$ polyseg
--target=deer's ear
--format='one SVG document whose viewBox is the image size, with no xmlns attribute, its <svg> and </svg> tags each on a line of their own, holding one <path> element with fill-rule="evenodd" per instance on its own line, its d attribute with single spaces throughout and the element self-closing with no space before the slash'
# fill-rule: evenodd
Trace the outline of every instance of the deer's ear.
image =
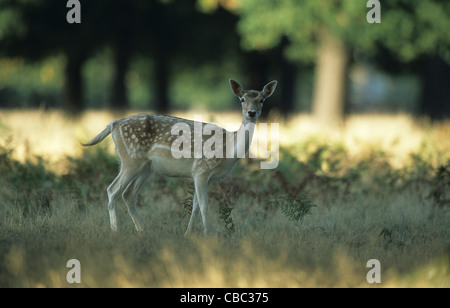
<svg viewBox="0 0 450 308">
<path fill-rule="evenodd" d="M 276 88 L 278 82 L 276 80 L 272 81 L 263 87 L 262 94 L 264 98 L 265 99 L 271 96 L 274 92 Z"/>
<path fill-rule="evenodd" d="M 244 95 L 244 91 L 241 85 L 236 81 L 232 79 L 229 80 L 231 88 L 233 93 L 240 98 Z"/>
</svg>

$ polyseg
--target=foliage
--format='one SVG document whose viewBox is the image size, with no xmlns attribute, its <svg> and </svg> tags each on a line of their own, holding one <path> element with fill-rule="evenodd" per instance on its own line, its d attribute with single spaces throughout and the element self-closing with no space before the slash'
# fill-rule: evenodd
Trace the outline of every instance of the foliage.
<svg viewBox="0 0 450 308">
<path fill-rule="evenodd" d="M 247 0 L 242 2 L 240 13 L 239 30 L 243 37 L 243 46 L 249 49 L 268 49 L 277 46 L 283 37 L 287 37 L 291 44 L 286 54 L 291 58 L 306 62 L 314 59 L 318 41 L 325 34 L 337 37 L 343 41 L 351 48 L 361 53 L 373 56 L 380 46 L 388 49 L 401 60 L 409 61 L 423 54 L 438 54 L 446 59 L 450 64 L 450 55 L 447 50 L 450 45 L 450 34 L 447 30 L 450 26 L 450 21 L 447 17 L 450 13 L 450 3 L 443 1 L 430 0 L 415 2 L 400 0 L 381 3 L 381 15 L 382 20 L 380 24 L 369 24 L 366 19 L 367 12 L 366 1 L 348 1 L 306 0 L 301 2 L 294 0 L 271 0 L 265 1 Z"/>
<path fill-rule="evenodd" d="M 59 187 L 58 177 L 52 172 L 47 170 L 47 163 L 39 156 L 27 159 L 23 164 L 12 157 L 14 150 L 8 146 L 0 145 L 0 172 L 4 180 L 15 189 L 20 190 L 46 189 L 48 190 Z"/>
<path fill-rule="evenodd" d="M 56 107 L 62 86 L 63 68 L 64 60 L 60 57 L 51 57 L 42 62 L 30 64 L 18 56 L 13 58 L 0 58 L 0 103 L 1 107 L 15 108 L 24 107 Z"/>
<path fill-rule="evenodd" d="M 450 206 L 450 160 L 446 165 L 442 165 L 438 167 L 435 173 L 434 180 L 435 184 L 433 189 L 430 194 L 434 201 L 438 206 Z"/>
<path fill-rule="evenodd" d="M 292 197 L 280 196 L 278 199 L 277 204 L 281 209 L 282 213 L 286 215 L 289 219 L 297 222 L 302 221 L 306 215 L 310 213 L 310 210 L 314 207 L 318 207 L 310 199 L 308 195 L 309 193 L 307 190 L 307 192 L 300 194 L 294 198 Z"/>
<path fill-rule="evenodd" d="M 219 204 L 219 219 L 224 227 L 224 231 L 220 233 L 224 236 L 230 236 L 236 229 L 233 219 L 231 215 L 232 213 L 233 207 L 228 206 L 227 204 L 226 196 L 222 195 L 222 198 L 218 200 Z M 182 201 L 181 204 L 187 215 L 186 216 L 190 218 L 192 211 L 193 201 L 195 190 L 194 184 L 190 184 L 185 192 L 186 196 Z M 212 195 L 213 199 L 216 195 Z"/>
<path fill-rule="evenodd" d="M 4 185 L 8 192 L 2 199 L 5 201 L 14 199 L 17 208 L 23 216 L 30 215 L 35 215 L 42 212 L 47 213 L 50 209 L 50 201 L 54 192 L 62 188 L 62 186 L 56 174 L 47 170 L 48 164 L 39 156 L 27 159 L 24 163 L 19 162 L 12 158 L 14 150 L 8 146 L 0 145 L 0 185 Z"/>
<path fill-rule="evenodd" d="M 236 229 L 235 225 L 231 216 L 231 213 L 233 209 L 232 207 L 223 207 L 219 209 L 219 217 L 222 222 L 223 222 L 225 229 L 224 235 L 230 236 Z"/>
<path fill-rule="evenodd" d="M 105 195 L 105 189 L 117 175 L 120 169 L 117 157 L 110 155 L 105 148 L 101 146 L 89 150 L 85 149 L 82 157 L 79 158 L 67 157 L 69 172 L 63 175 L 61 179 L 67 190 L 77 196 L 78 200 L 91 200 Z M 102 173 L 98 171 L 102 169 Z"/>
<path fill-rule="evenodd" d="M 101 0 L 82 3 L 82 23 L 74 25 L 68 23 L 65 18 L 68 10 L 65 4 L 57 0 L 21 1 L 0 0 L 0 57 L 15 58 L 29 62 L 45 61 L 49 58 L 56 57 L 63 60 L 64 69 L 56 68 L 52 84 L 58 87 L 59 92 L 64 92 L 64 97 L 55 97 L 55 93 L 44 92 L 38 85 L 22 83 L 18 87 L 32 87 L 42 101 L 44 97 L 52 96 L 52 103 L 65 104 L 65 107 L 83 109 L 83 84 L 87 84 L 88 91 L 95 91 L 95 98 L 89 97 L 92 107 L 102 107 L 107 104 L 113 107 L 128 107 L 128 95 L 132 98 L 136 105 L 148 107 L 151 101 L 154 108 L 168 108 L 169 87 L 181 70 L 207 66 L 215 72 L 223 59 L 239 53 L 237 34 L 231 30 L 236 21 L 236 17 L 224 10 L 204 14 L 196 5 L 197 0 L 169 1 L 154 0 L 150 1 L 105 1 Z M 9 87 L 1 93 L 6 97 L 24 95 L 19 89 Z M 10 106 L 15 102 L 25 103 L 19 99 L 4 105 Z M 99 81 L 103 81 L 102 88 L 96 89 Z M 133 67 L 133 61 L 139 61 L 138 68 Z M 0 70 L 0 91 L 2 88 L 2 74 Z M 94 78 L 91 70 L 96 70 L 97 74 Z M 89 66 L 87 73 L 83 72 L 85 66 Z M 91 61 L 99 62 L 97 68 Z M 98 103 L 99 95 L 101 99 L 103 105 Z M 188 24 L 190 31 L 185 31 Z"/>
<path fill-rule="evenodd" d="M 185 210 L 188 215 L 186 216 L 190 216 L 192 212 L 195 188 L 193 184 L 189 186 L 186 192 L 186 197 L 183 199 L 182 204 L 183 209 L 185 209 Z"/>
</svg>

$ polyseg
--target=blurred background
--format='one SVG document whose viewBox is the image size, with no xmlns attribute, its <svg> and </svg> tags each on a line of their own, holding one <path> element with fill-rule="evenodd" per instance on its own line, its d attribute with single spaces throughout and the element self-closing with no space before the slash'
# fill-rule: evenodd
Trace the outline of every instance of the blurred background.
<svg viewBox="0 0 450 308">
<path fill-rule="evenodd" d="M 246 89 L 261 89 L 266 82 L 277 78 L 280 87 L 265 109 L 266 114 L 273 111 L 285 116 L 299 112 L 310 113 L 323 122 L 339 124 L 351 113 L 373 112 L 382 113 L 405 113 L 437 120 L 450 117 L 450 2 L 442 0 L 394 0 L 381 2 L 381 23 L 368 23 L 366 17 L 370 9 L 365 0 L 131 0 L 109 0 L 81 1 L 81 23 L 67 23 L 66 16 L 71 9 L 64 0 L 0 0 L 0 108 L 60 108 L 74 114 L 90 109 L 127 110 L 143 109 L 163 113 L 173 110 L 208 109 L 213 111 L 235 109 L 236 101 L 229 91 L 228 78 L 238 79 Z"/>
<path fill-rule="evenodd" d="M 181 287 L 286 287 L 309 286 L 368 287 L 366 261 L 375 258 L 382 262 L 382 287 L 450 287 L 450 0 L 97 0 L 0 0 L 0 287 L 68 287 L 66 261 L 75 257 L 83 263 L 82 287 L 110 286 Z M 272 79 L 280 81 L 274 95 L 265 105 L 263 122 L 277 123 L 278 136 L 255 133 L 252 145 L 279 157 L 277 169 L 260 170 L 260 159 L 243 159 L 225 181 L 209 188 L 212 236 L 199 241 L 201 224 L 197 219 L 198 237 L 182 237 L 190 217 L 193 192 L 191 181 L 154 175 L 137 202 L 146 226 L 143 236 L 136 236 L 125 206 L 118 206 L 119 233 L 111 234 L 106 210 L 108 186 L 117 175 L 120 164 L 111 137 L 96 147 L 86 148 L 79 145 L 97 135 L 111 120 L 142 111 L 194 119 L 196 114 L 223 127 L 243 121 L 238 99 L 231 93 L 228 78 L 236 79 L 247 89 L 259 90 Z M 380 3 L 381 23 L 368 23 L 369 3 Z M 74 4 L 80 4 L 80 23 L 69 23 L 66 17 L 74 18 Z"/>
</svg>

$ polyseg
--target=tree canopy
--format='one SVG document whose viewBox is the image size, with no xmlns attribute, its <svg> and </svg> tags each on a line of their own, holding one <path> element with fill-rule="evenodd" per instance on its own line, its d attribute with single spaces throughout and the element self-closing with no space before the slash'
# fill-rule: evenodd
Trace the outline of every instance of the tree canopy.
<svg viewBox="0 0 450 308">
<path fill-rule="evenodd" d="M 380 53 L 388 53 L 396 62 L 409 63 L 424 57 L 438 57 L 450 64 L 450 1 L 428 0 L 419 1 L 397 0 L 382 2 L 374 1 L 286 0 L 248 0 L 240 2 L 238 30 L 242 37 L 242 47 L 251 50 L 267 50 L 280 44 L 286 38 L 289 43 L 285 50 L 285 55 L 288 59 L 301 63 L 314 63 L 316 67 L 316 74 L 313 104 L 313 111 L 327 123 L 335 119 L 340 123 L 345 109 L 346 92 L 348 87 L 345 80 L 348 75 L 348 68 L 355 55 L 375 62 Z M 369 23 L 366 16 L 371 8 L 370 2 L 376 2 L 380 7 L 381 23 Z M 428 95 L 426 104 L 433 104 L 429 100 L 433 95 Z M 441 98 L 446 95 L 439 94 L 433 96 Z M 437 103 L 442 106 L 442 101 Z"/>
<path fill-rule="evenodd" d="M 134 0 L 127 1 L 113 0 L 81 1 L 82 16 L 79 25 L 66 22 L 67 1 L 55 0 L 0 0 L 0 57 L 20 57 L 29 61 L 42 61 L 53 55 L 63 55 L 65 60 L 64 79 L 64 105 L 70 109 L 83 109 L 83 81 L 82 70 L 86 62 L 106 47 L 112 52 L 113 72 L 109 103 L 112 108 L 128 108 L 126 77 L 133 59 L 144 57 L 151 63 L 147 70 L 152 72 L 150 89 L 159 111 L 166 111 L 170 104 L 169 91 L 175 76 L 182 67 L 198 68 L 232 60 L 243 72 L 250 87 L 258 87 L 274 77 L 280 79 L 280 110 L 286 114 L 292 109 L 298 84 L 296 76 L 305 66 L 315 67 L 313 110 L 325 110 L 341 118 L 345 106 L 348 72 L 356 58 L 371 62 L 384 69 L 393 63 L 403 68 L 414 62 L 425 87 L 433 86 L 432 90 L 423 90 L 428 98 L 435 97 L 445 101 L 446 93 L 433 94 L 445 88 L 430 81 L 433 75 L 440 75 L 439 80 L 447 80 L 448 70 L 443 69 L 437 74 L 438 63 L 450 64 L 450 2 L 442 0 L 393 0 L 389 1 L 319 0 Z M 368 23 L 367 15 L 374 3 L 380 6 L 381 23 Z"/>
<path fill-rule="evenodd" d="M 287 57 L 300 61 L 314 61 L 320 37 L 324 35 L 332 35 L 343 41 L 346 45 L 354 50 L 372 55 L 377 52 L 378 46 L 383 46 L 391 51 L 402 61 L 410 61 L 424 54 L 438 54 L 450 62 L 450 18 L 450 2 L 435 0 L 412 1 L 404 0 L 394 0 L 381 3 L 381 24 L 372 24 L 367 22 L 366 17 L 369 10 L 366 6 L 366 1 L 292 0 L 269 0 L 265 1 L 251 0 L 241 1 L 241 6 L 239 10 L 240 18 L 238 29 L 243 38 L 242 46 L 248 49 L 267 49 L 272 48 L 280 43 L 283 37 L 287 37 L 291 43 L 287 51 Z"/>
</svg>

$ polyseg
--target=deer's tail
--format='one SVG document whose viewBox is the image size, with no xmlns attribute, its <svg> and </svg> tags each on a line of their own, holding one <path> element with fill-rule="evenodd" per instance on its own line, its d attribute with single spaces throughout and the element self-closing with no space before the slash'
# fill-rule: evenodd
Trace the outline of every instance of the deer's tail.
<svg viewBox="0 0 450 308">
<path fill-rule="evenodd" d="M 116 121 L 112 121 L 104 130 L 95 137 L 86 143 L 82 143 L 83 146 L 92 146 L 97 144 L 104 140 L 112 131 L 113 126 L 115 122 Z"/>
</svg>

